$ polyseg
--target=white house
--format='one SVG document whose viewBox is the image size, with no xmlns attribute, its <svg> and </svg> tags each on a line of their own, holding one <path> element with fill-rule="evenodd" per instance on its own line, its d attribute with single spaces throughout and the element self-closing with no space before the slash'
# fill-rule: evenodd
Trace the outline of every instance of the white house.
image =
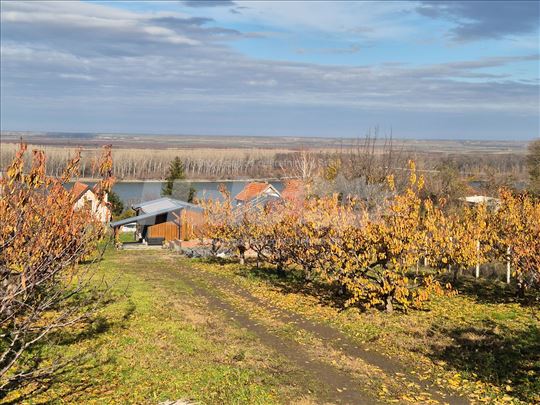
<svg viewBox="0 0 540 405">
<path fill-rule="evenodd" d="M 96 218 L 103 223 L 109 222 L 111 218 L 111 210 L 108 201 L 108 196 L 106 192 L 103 203 L 100 201 L 92 188 L 90 188 L 87 184 L 77 181 L 73 186 L 72 191 L 76 197 L 76 201 L 74 207 L 75 209 L 87 206 L 90 208 Z"/>
</svg>

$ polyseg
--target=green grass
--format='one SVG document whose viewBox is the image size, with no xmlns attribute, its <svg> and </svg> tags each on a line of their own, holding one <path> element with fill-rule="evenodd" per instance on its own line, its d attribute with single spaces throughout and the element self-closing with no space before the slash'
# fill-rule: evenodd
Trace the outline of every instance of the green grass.
<svg viewBox="0 0 540 405">
<path fill-rule="evenodd" d="M 271 349 L 262 345 L 251 333 L 238 327 L 226 317 L 210 310 L 205 302 L 177 277 L 178 266 L 190 266 L 203 274 L 209 272 L 241 286 L 272 306 L 284 308 L 319 322 L 330 324 L 369 348 L 401 360 L 422 378 L 430 379 L 441 387 L 449 387 L 464 394 L 474 401 L 492 403 L 540 403 L 540 326 L 537 307 L 524 305 L 516 301 L 504 285 L 478 282 L 464 277 L 459 287 L 461 294 L 434 298 L 424 311 L 388 314 L 374 310 L 363 312 L 356 308 L 343 308 L 344 299 L 322 282 L 306 282 L 300 273 L 292 271 L 281 277 L 271 268 L 261 269 L 229 263 L 215 263 L 184 259 L 159 251 L 116 251 L 109 249 L 102 260 L 98 273 L 110 286 L 109 300 L 94 322 L 85 329 L 63 336 L 63 340 L 49 343 L 43 348 L 47 357 L 85 355 L 85 363 L 67 370 L 46 392 L 29 399 L 25 403 L 127 403 L 154 404 L 167 400 L 185 399 L 207 404 L 258 404 L 291 403 L 300 399 L 310 386 L 304 377 Z M 340 358 L 325 352 L 324 344 L 308 334 L 302 334 L 292 325 L 280 325 L 272 321 L 269 315 L 241 302 L 236 304 L 278 331 L 284 337 L 302 342 L 328 361 Z M 234 296 L 225 298 L 234 303 Z"/>
<path fill-rule="evenodd" d="M 135 236 L 135 232 L 120 232 L 119 237 L 119 241 L 122 243 L 132 242 L 136 242 Z"/>
<path fill-rule="evenodd" d="M 273 360 L 262 362 L 262 357 L 272 359 L 265 348 L 259 347 L 253 337 L 206 310 L 203 303 L 193 296 L 190 288 L 174 277 L 174 273 L 164 274 L 165 269 L 171 271 L 171 264 L 163 260 L 161 255 L 150 252 L 116 252 L 109 250 L 101 263 L 99 273 L 112 286 L 111 301 L 100 313 L 93 325 L 75 336 L 66 336 L 63 343 L 46 346 L 45 351 L 49 356 L 89 354 L 82 367 L 69 368 L 48 391 L 33 398 L 26 403 L 156 403 L 167 400 L 189 399 L 208 404 L 232 404 L 243 403 L 266 404 L 286 402 L 286 398 L 297 395 L 287 382 L 285 377 L 276 372 Z"/>
<path fill-rule="evenodd" d="M 315 320 L 333 325 L 363 344 L 375 350 L 401 360 L 415 369 L 417 374 L 437 382 L 442 387 L 449 386 L 466 395 L 472 400 L 489 402 L 540 403 L 540 326 L 538 306 L 526 305 L 516 300 L 512 288 L 493 280 L 479 281 L 463 276 L 458 286 L 460 292 L 454 296 L 435 297 L 424 310 L 415 310 L 404 313 L 389 314 L 376 310 L 362 311 L 357 308 L 343 308 L 343 298 L 322 282 L 306 282 L 299 272 L 291 271 L 284 277 L 277 275 L 273 268 L 257 268 L 230 263 L 217 264 L 200 260 L 195 266 L 202 270 L 220 274 L 244 286 L 257 296 L 271 302 L 276 306 L 291 310 Z"/>
</svg>

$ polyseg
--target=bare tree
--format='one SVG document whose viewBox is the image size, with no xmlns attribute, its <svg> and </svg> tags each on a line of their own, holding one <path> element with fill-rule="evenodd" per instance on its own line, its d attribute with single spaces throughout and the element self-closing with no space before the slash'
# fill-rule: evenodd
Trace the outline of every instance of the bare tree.
<svg viewBox="0 0 540 405">
<path fill-rule="evenodd" d="M 303 148 L 299 152 L 292 154 L 292 155 L 287 165 L 280 163 L 282 170 L 286 176 L 300 179 L 306 182 L 312 180 L 316 176 L 319 167 L 318 160 L 314 152 Z"/>
</svg>

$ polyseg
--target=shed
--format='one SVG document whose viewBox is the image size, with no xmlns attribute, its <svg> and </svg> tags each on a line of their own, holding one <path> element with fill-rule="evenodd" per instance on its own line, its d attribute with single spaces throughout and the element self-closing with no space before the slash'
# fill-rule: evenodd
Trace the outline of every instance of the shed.
<svg viewBox="0 0 540 405">
<path fill-rule="evenodd" d="M 203 222 L 203 211 L 202 207 L 184 201 L 172 199 L 167 197 L 157 199 L 135 205 L 132 208 L 136 211 L 136 215 L 132 217 L 110 223 L 116 234 L 119 230 L 121 226 L 134 223 L 136 224 L 136 233 L 139 241 L 151 244 L 160 244 L 164 241 L 177 240 L 187 240 L 195 238 Z"/>
</svg>

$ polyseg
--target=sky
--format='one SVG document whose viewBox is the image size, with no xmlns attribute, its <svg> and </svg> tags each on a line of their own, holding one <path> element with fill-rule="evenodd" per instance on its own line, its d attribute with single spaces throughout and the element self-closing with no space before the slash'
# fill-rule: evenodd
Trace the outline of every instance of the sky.
<svg viewBox="0 0 540 405">
<path fill-rule="evenodd" d="M 413 1 L 409 2 L 188 0 L 161 2 L 1 1 L 0 128 L 4 130 L 211 135 L 360 137 L 377 126 L 383 136 L 391 133 L 395 138 L 525 140 L 540 137 L 540 3 L 536 1 Z"/>
</svg>

